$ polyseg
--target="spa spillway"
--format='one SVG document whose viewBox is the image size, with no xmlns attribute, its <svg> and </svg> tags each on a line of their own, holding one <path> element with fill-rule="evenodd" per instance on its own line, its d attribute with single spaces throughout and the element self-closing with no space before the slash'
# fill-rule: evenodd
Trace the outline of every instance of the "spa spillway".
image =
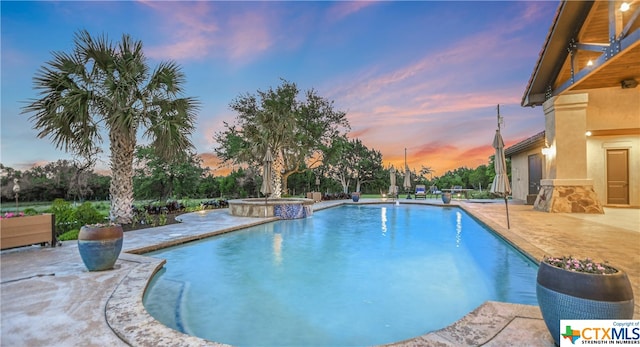
<svg viewBox="0 0 640 347">
<path fill-rule="evenodd" d="M 249 198 L 247 199 L 241 199 L 229 200 L 229 208 L 230 214 L 234 216 L 267 218 L 270 217 L 278 217 L 282 219 L 294 219 L 305 218 L 312 215 L 314 202 L 312 199 L 298 198 L 276 198 L 272 199 L 256 198 Z"/>
</svg>

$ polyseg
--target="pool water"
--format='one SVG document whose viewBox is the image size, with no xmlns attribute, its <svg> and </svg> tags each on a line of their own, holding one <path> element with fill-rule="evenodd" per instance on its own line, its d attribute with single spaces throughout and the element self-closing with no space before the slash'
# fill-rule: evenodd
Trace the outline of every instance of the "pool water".
<svg viewBox="0 0 640 347">
<path fill-rule="evenodd" d="M 149 254 L 167 260 L 165 267 L 153 278 L 144 299 L 145 307 L 151 315 L 171 328 L 209 340 L 240 346 L 357 346 L 383 344 L 415 337 L 452 324 L 487 300 L 536 305 L 535 284 L 537 266 L 458 208 L 409 205 L 348 205 L 315 212 L 311 218 L 274 222 L 155 252 Z"/>
</svg>

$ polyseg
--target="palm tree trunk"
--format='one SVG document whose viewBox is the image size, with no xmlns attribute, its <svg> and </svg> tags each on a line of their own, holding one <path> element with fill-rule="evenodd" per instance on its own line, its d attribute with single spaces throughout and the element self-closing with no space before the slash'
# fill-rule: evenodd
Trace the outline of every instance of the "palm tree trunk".
<svg viewBox="0 0 640 347">
<path fill-rule="evenodd" d="M 282 169 L 284 165 L 283 161 L 281 156 L 277 156 L 274 161 L 272 165 L 273 176 L 273 192 L 271 195 L 272 198 L 280 198 L 282 195 Z"/>
<path fill-rule="evenodd" d="M 133 212 L 132 208 L 133 202 L 133 165 L 135 145 L 135 131 L 131 134 L 115 131 L 111 128 L 110 135 L 111 165 L 112 177 L 110 187 L 111 204 L 110 213 L 110 220 L 120 224 L 129 224 L 132 222 Z"/>
</svg>

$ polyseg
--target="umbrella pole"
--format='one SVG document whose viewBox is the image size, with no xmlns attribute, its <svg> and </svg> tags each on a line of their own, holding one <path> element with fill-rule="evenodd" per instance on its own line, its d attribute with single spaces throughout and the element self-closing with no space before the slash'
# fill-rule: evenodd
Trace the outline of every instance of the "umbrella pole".
<svg viewBox="0 0 640 347">
<path fill-rule="evenodd" d="M 510 229 L 509 213 L 508 206 L 508 200 L 505 196 L 505 204 L 507 220 L 508 229 Z"/>
</svg>

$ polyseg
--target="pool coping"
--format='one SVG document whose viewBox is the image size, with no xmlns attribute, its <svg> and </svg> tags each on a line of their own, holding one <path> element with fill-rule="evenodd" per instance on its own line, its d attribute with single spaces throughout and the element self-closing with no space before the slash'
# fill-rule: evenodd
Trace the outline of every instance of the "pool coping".
<svg viewBox="0 0 640 347">
<path fill-rule="evenodd" d="M 125 275 L 108 299 L 105 308 L 105 316 L 107 323 L 114 333 L 127 344 L 135 346 L 177 345 L 182 346 L 229 346 L 229 345 L 185 334 L 164 325 L 149 314 L 144 307 L 143 300 L 147 288 L 152 278 L 164 265 L 167 261 L 140 254 L 242 229 L 251 226 L 268 223 L 280 219 L 276 218 L 263 218 L 252 223 L 238 225 L 214 231 L 179 238 L 143 247 L 128 250 L 119 257 L 137 264 Z M 553 345 L 553 340 L 546 330 L 538 306 L 487 301 L 448 327 L 406 340 L 391 343 L 384 346 L 413 346 L 428 345 L 451 346 L 474 346 L 494 343 L 501 346 L 502 339 L 506 345 L 509 341 L 509 329 L 521 339 L 525 333 L 528 340 L 539 340 L 534 345 Z M 403 204 L 425 205 L 460 208 L 496 235 L 500 237 L 531 259 L 537 258 L 527 253 L 527 249 L 540 250 L 523 239 L 518 241 L 529 244 L 519 248 L 505 236 L 491 227 L 462 206 L 456 203 L 445 205 L 434 203 L 403 201 Z M 349 204 L 394 204 L 394 201 L 368 201 L 355 203 L 345 200 L 314 205 L 314 212 L 328 208 Z M 524 323 L 527 327 L 525 332 L 518 327 Z"/>
</svg>

